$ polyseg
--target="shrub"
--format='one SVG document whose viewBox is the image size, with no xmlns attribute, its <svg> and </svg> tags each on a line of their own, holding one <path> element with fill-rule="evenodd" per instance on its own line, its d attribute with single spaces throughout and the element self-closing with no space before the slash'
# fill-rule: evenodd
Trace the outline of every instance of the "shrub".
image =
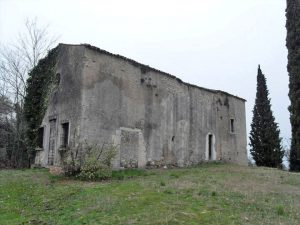
<svg viewBox="0 0 300 225">
<path fill-rule="evenodd" d="M 278 205 L 276 208 L 276 211 L 277 215 L 282 216 L 284 213 L 284 207 L 282 205 Z"/>
<path fill-rule="evenodd" d="M 101 147 L 97 144 L 88 144 L 86 141 L 85 144 L 78 144 L 75 148 L 71 148 L 67 150 L 62 158 L 63 160 L 63 168 L 65 175 L 70 176 L 74 176 L 77 178 L 84 180 L 101 180 L 111 178 L 112 174 L 112 169 L 111 160 L 115 157 L 116 153 L 116 146 L 113 144 L 108 144 L 104 143 Z"/>
<path fill-rule="evenodd" d="M 166 186 L 166 183 L 163 181 L 161 181 L 160 184 L 162 186 Z"/>
</svg>

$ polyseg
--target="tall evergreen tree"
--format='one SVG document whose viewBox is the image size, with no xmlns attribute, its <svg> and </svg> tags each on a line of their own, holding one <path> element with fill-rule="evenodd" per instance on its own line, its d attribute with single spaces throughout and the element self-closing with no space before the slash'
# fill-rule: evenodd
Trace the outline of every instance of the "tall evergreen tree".
<svg viewBox="0 0 300 225">
<path fill-rule="evenodd" d="M 291 102 L 289 109 L 290 113 L 290 119 L 292 130 L 292 135 L 290 155 L 290 171 L 300 171 L 300 0 L 287 0 L 287 4 L 286 15 L 287 20 L 286 24 L 287 32 L 286 45 L 288 49 L 288 64 L 287 68 L 289 73 L 289 95 Z"/>
<path fill-rule="evenodd" d="M 281 138 L 279 137 L 280 131 L 274 117 L 271 109 L 271 105 L 269 97 L 268 98 L 269 92 L 266 83 L 266 79 L 259 66 L 258 68 L 257 81 L 257 89 L 252 121 L 250 135 L 250 151 L 255 161 L 257 166 L 277 167 L 281 167 L 283 155 L 283 152 L 281 144 Z"/>
</svg>

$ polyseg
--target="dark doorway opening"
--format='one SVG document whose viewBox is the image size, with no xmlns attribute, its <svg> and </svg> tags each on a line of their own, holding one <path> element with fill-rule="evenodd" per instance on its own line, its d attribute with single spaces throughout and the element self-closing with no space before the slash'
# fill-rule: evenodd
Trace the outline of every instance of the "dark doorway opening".
<svg viewBox="0 0 300 225">
<path fill-rule="evenodd" d="M 212 155 L 213 143 L 213 135 L 211 134 L 209 134 L 208 139 L 208 157 L 210 161 L 212 159 Z"/>
</svg>

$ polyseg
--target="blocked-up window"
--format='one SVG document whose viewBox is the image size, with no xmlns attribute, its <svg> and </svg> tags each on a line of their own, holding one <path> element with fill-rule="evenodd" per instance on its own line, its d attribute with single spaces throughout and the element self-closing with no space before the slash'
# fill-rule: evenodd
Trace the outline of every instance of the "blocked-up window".
<svg viewBox="0 0 300 225">
<path fill-rule="evenodd" d="M 37 145 L 39 148 L 43 148 L 43 144 L 44 134 L 44 127 L 40 127 L 38 130 Z"/>
<path fill-rule="evenodd" d="M 69 123 L 67 122 L 62 124 L 61 140 L 61 147 L 66 148 L 68 146 L 69 136 Z"/>
</svg>

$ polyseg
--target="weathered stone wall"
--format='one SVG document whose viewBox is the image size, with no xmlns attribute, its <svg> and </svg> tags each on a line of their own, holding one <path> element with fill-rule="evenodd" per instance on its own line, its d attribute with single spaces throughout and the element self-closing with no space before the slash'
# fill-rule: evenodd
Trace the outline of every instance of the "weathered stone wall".
<svg viewBox="0 0 300 225">
<path fill-rule="evenodd" d="M 48 107 L 41 126 L 44 127 L 43 150 L 38 152 L 37 151 L 36 162 L 34 163 L 44 166 L 48 165 L 49 142 L 50 128 L 49 120 L 56 119 L 56 132 L 54 159 L 54 165 L 60 165 L 61 160 L 59 152 L 60 150 L 60 139 L 62 131 L 62 123 L 69 122 L 70 126 L 69 133 L 69 144 L 73 145 L 79 140 L 80 132 L 80 125 L 82 106 L 82 86 L 83 74 L 82 72 L 84 60 L 84 49 L 82 48 L 71 47 L 64 45 L 60 45 L 58 61 L 56 66 L 56 70 L 60 77 L 60 82 L 58 87 L 50 96 Z"/>
<path fill-rule="evenodd" d="M 185 166 L 198 163 L 206 160 L 208 148 L 208 136 L 212 134 L 215 152 L 215 158 L 242 164 L 247 164 L 246 144 L 245 105 L 243 100 L 223 92 L 210 90 L 187 84 L 172 76 L 154 69 L 144 66 L 126 58 L 101 51 L 89 46 L 81 45 L 77 46 L 63 45 L 63 52 L 56 70 L 61 74 L 61 83 L 56 100 L 51 102 L 44 120 L 45 126 L 49 121 L 49 116 L 56 115 L 59 121 L 64 120 L 70 121 L 71 133 L 77 130 L 78 134 L 77 142 L 87 140 L 92 143 L 101 143 L 114 140 L 118 147 L 118 153 L 113 164 L 115 168 L 121 167 L 144 167 L 148 162 L 148 165 L 158 165 L 170 164 L 180 166 Z M 234 119 L 235 132 L 230 132 L 230 119 Z M 56 164 L 59 164 L 59 157 L 57 157 Z M 46 158 L 47 147 L 44 154 Z M 71 96 L 66 93 L 72 92 Z M 60 99 L 65 97 L 65 101 Z"/>
</svg>

